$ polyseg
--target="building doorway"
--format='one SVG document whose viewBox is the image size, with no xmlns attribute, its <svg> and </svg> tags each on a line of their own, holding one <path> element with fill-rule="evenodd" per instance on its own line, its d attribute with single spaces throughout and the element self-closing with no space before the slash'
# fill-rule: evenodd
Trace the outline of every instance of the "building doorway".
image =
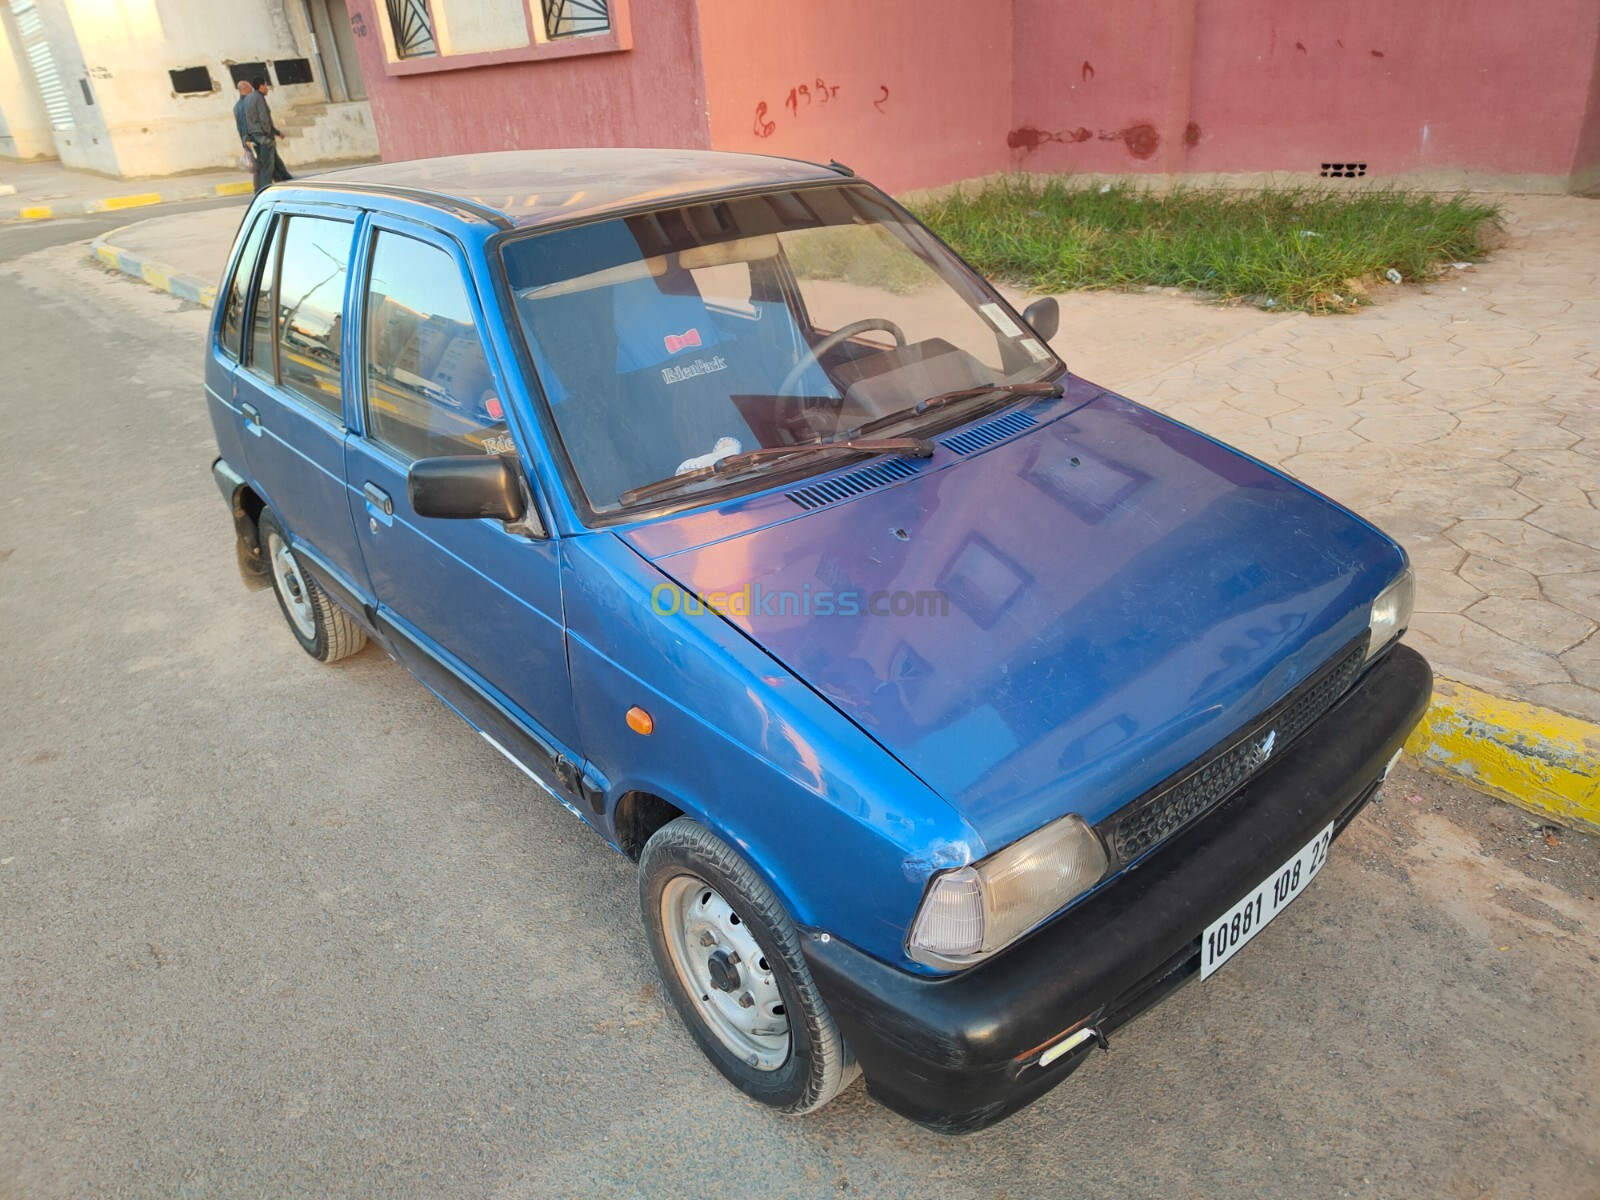
<svg viewBox="0 0 1600 1200">
<path fill-rule="evenodd" d="M 322 77 L 330 102 L 365 101 L 367 95 L 355 46 L 346 0 L 304 0 L 308 20 L 315 39 Z"/>
</svg>

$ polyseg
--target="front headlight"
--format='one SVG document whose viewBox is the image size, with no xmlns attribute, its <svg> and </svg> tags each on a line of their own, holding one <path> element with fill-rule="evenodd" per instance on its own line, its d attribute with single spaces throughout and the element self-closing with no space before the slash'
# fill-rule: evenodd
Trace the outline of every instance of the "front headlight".
<svg viewBox="0 0 1600 1200">
<path fill-rule="evenodd" d="M 1414 578 L 1409 566 L 1398 578 L 1376 597 L 1371 606 L 1369 621 L 1370 634 L 1367 655 L 1368 662 L 1384 649 L 1408 626 L 1414 603 Z"/>
<path fill-rule="evenodd" d="M 975 864 L 940 873 L 932 879 L 912 927 L 906 947 L 912 959 L 936 967 L 959 967 L 980 960 L 1010 943 L 1102 880 L 1108 861 L 1099 837 L 1075 814 L 1057 820 Z"/>
</svg>

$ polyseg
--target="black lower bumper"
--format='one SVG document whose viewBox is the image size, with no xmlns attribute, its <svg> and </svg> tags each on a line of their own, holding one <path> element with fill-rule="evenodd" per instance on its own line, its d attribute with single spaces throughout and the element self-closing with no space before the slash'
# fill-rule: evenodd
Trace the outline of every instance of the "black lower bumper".
<svg viewBox="0 0 1600 1200">
<path fill-rule="evenodd" d="M 802 939 L 812 975 L 862 1067 L 870 1094 L 895 1112 L 934 1129 L 955 1133 L 985 1128 L 1029 1103 L 1069 1076 L 1094 1047 L 1091 1040 L 1044 1068 L 1037 1065 L 1038 1051 L 1080 1024 L 1106 1034 L 1138 1015 L 1199 972 L 1200 934 L 1211 923 L 1334 820 L 1340 829 L 1374 794 L 1387 765 L 1422 716 L 1431 695 L 1432 673 L 1423 657 L 1400 645 L 1379 661 L 1347 695 L 1232 798 L 1090 899 L 989 962 L 952 977 L 935 979 L 903 973 L 836 940 Z"/>
</svg>

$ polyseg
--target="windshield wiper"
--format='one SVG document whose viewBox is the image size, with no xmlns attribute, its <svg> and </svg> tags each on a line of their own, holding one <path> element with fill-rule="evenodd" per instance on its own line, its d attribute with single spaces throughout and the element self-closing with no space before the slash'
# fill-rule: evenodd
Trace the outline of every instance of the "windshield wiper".
<svg viewBox="0 0 1600 1200">
<path fill-rule="evenodd" d="M 920 416 L 954 402 L 993 395 L 1030 396 L 1045 398 L 1059 398 L 1064 392 L 1062 383 L 1050 381 L 1005 384 L 994 383 L 941 393 L 927 398 L 910 407 L 896 411 L 862 425 L 859 429 L 864 432 L 900 423 L 912 417 Z"/>
<path fill-rule="evenodd" d="M 765 447 L 731 455 L 713 464 L 626 490 L 618 498 L 623 505 L 675 490 L 680 486 L 719 476 L 735 474 L 773 459 L 811 452 L 848 450 L 853 452 L 902 454 L 916 458 L 928 458 L 934 451 L 928 440 L 913 437 L 883 438 L 878 439 L 843 436 L 827 440 L 799 443 L 785 446 Z"/>
</svg>

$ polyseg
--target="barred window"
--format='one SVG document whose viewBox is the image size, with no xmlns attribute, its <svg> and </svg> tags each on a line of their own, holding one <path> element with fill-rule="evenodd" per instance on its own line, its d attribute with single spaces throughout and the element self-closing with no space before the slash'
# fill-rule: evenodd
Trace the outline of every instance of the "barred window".
<svg viewBox="0 0 1600 1200">
<path fill-rule="evenodd" d="M 433 19 L 426 0 L 385 0 L 388 18 L 397 57 L 401 59 L 432 56 L 438 53 L 433 24 Z"/>
<path fill-rule="evenodd" d="M 546 37 L 553 39 L 608 32 L 611 28 L 608 0 L 542 0 Z"/>
</svg>

